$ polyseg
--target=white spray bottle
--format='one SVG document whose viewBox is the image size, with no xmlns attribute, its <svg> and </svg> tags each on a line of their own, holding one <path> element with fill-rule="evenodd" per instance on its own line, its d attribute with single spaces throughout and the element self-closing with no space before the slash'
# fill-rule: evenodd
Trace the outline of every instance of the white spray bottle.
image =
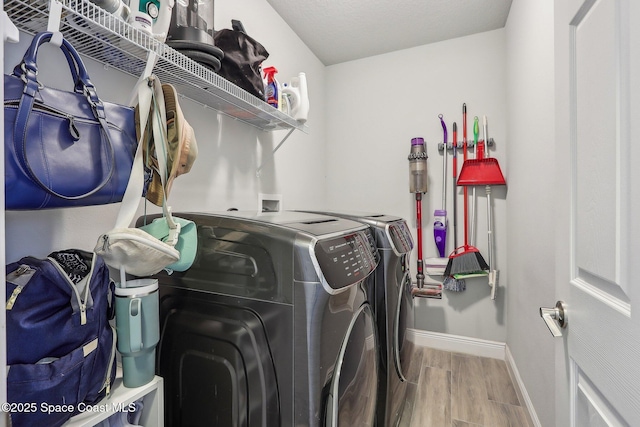
<svg viewBox="0 0 640 427">
<path fill-rule="evenodd" d="M 151 31 L 154 37 L 161 42 L 165 41 L 169 30 L 173 8 L 175 4 L 175 0 L 129 0 L 128 2 L 133 16 L 135 16 L 135 12 L 146 14 L 150 19 L 152 23 Z"/>
<path fill-rule="evenodd" d="M 306 122 L 307 120 L 309 108 L 309 101 L 306 76 L 304 72 L 300 72 L 298 76 L 292 78 L 290 84 L 282 89 L 282 93 L 288 95 L 289 108 L 291 116 L 296 120 L 302 123 Z"/>
</svg>

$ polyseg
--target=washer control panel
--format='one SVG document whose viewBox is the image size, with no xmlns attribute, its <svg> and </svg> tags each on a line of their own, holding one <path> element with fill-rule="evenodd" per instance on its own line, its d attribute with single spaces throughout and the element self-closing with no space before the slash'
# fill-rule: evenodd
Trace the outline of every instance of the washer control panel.
<svg viewBox="0 0 640 427">
<path fill-rule="evenodd" d="M 413 241 L 411 233 L 405 221 L 401 220 L 390 223 L 387 226 L 387 231 L 392 248 L 398 256 L 411 252 L 413 245 Z"/>
<path fill-rule="evenodd" d="M 375 269 L 379 261 L 379 256 L 375 247 L 373 237 L 368 229 L 351 234 L 317 241 L 315 248 L 315 255 L 323 275 L 330 287 L 334 289 L 339 289 L 363 280 Z"/>
</svg>

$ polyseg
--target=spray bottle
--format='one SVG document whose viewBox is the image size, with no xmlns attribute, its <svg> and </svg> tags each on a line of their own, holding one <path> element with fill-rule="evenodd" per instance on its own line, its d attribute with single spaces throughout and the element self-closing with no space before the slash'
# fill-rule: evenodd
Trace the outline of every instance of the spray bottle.
<svg viewBox="0 0 640 427">
<path fill-rule="evenodd" d="M 279 105 L 280 89 L 276 79 L 275 78 L 275 74 L 279 71 L 274 67 L 267 67 L 263 69 L 264 77 L 266 81 L 265 85 L 266 91 L 265 89 L 266 102 L 275 108 L 278 108 Z"/>
<path fill-rule="evenodd" d="M 284 88 L 282 92 L 288 97 L 289 109 L 291 116 L 296 120 L 302 123 L 306 122 L 307 120 L 309 109 L 309 102 L 306 75 L 304 72 L 300 72 L 298 76 L 292 78 L 290 84 Z"/>
</svg>

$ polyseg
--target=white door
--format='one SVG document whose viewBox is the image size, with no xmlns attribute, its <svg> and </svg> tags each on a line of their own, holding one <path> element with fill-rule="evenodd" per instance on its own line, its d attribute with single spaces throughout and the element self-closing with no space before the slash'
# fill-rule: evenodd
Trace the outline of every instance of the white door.
<svg viewBox="0 0 640 427">
<path fill-rule="evenodd" d="M 556 224 L 557 278 L 557 299 L 566 301 L 568 324 L 557 346 L 557 427 L 616 426 L 640 426 L 640 31 L 640 0 L 555 0 L 556 78 L 556 151 L 558 219 Z"/>
</svg>

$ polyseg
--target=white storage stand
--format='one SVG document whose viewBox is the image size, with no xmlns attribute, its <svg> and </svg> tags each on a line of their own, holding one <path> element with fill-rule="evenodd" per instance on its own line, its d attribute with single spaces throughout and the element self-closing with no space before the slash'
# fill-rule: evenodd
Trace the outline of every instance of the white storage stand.
<svg viewBox="0 0 640 427">
<path fill-rule="evenodd" d="M 63 425 L 66 427 L 92 427 L 114 414 L 118 408 L 126 408 L 128 404 L 143 398 L 143 407 L 140 425 L 147 427 L 164 427 L 163 379 L 157 376 L 149 383 L 143 386 L 136 388 L 126 388 L 122 383 L 122 372 L 119 366 L 118 368 L 116 379 L 111 389 L 111 394 L 95 405 L 90 406 L 96 410 L 89 411 L 76 415 Z"/>
</svg>

